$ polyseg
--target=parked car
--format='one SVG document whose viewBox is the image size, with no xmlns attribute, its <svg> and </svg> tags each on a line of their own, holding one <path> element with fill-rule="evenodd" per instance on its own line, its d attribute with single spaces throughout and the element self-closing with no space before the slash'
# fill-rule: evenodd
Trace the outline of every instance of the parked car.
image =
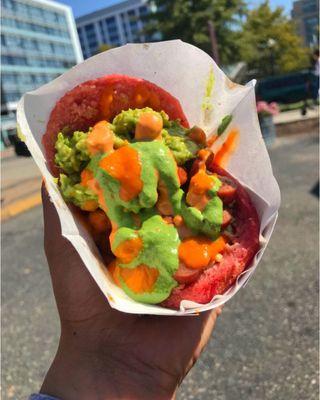
<svg viewBox="0 0 320 400">
<path fill-rule="evenodd" d="M 25 143 L 19 138 L 17 133 L 14 133 L 16 134 L 10 136 L 10 141 L 14 147 L 16 155 L 18 156 L 27 157 L 31 157 L 31 155 Z"/>
</svg>

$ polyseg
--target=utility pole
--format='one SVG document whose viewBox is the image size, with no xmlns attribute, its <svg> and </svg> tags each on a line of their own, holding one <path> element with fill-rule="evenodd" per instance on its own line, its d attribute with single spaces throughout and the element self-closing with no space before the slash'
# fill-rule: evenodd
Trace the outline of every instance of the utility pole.
<svg viewBox="0 0 320 400">
<path fill-rule="evenodd" d="M 218 66 L 220 62 L 219 57 L 217 41 L 214 27 L 213 23 L 210 19 L 208 22 L 208 27 L 211 44 L 212 50 L 212 56 Z"/>
</svg>

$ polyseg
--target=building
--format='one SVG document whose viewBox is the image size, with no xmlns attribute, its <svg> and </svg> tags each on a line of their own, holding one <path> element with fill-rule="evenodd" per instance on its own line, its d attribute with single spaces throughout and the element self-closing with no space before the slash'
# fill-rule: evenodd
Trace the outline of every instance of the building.
<svg viewBox="0 0 320 400">
<path fill-rule="evenodd" d="M 318 42 L 318 33 L 319 19 L 319 5 L 318 0 L 298 0 L 293 2 L 293 8 L 291 14 L 293 19 L 297 26 L 298 32 L 301 36 L 305 45 L 311 47 L 317 46 Z"/>
<path fill-rule="evenodd" d="M 18 100 L 25 92 L 33 90 L 58 76 L 77 63 L 83 60 L 82 53 L 71 8 L 50 0 L 2 0 L 1 11 L 1 67 L 2 71 L 1 92 L 1 135 L 2 143 L 9 143 L 9 139 L 15 132 L 15 112 Z"/>
<path fill-rule="evenodd" d="M 83 16 L 76 19 L 77 28 L 84 57 L 85 59 L 95 54 L 101 45 L 105 44 L 113 46 L 119 46 L 131 42 L 144 42 L 148 40 L 142 32 L 143 22 L 141 18 L 149 12 L 149 8 L 145 0 L 129 0 L 97 11 Z"/>
</svg>

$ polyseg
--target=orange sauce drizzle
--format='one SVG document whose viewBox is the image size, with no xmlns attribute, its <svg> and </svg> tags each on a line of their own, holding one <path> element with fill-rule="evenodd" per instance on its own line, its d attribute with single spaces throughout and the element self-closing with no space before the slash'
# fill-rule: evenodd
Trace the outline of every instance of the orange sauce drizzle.
<svg viewBox="0 0 320 400">
<path fill-rule="evenodd" d="M 205 170 L 201 168 L 191 179 L 189 189 L 186 198 L 187 203 L 191 206 L 195 207 L 201 211 L 205 208 L 209 200 L 207 193 L 213 186 L 214 184 L 212 177 L 207 174 Z"/>
<path fill-rule="evenodd" d="M 123 242 L 118 246 L 114 252 L 115 256 L 119 259 L 120 262 L 125 264 L 130 263 L 133 259 L 137 257 L 143 245 L 142 239 L 138 237 L 134 237 L 136 238 L 129 239 Z"/>
<path fill-rule="evenodd" d="M 224 167 L 227 163 L 231 155 L 235 150 L 237 146 L 239 137 L 239 133 L 238 129 L 232 129 L 229 134 L 228 137 L 214 157 L 214 160 L 215 164 L 220 165 L 218 166 Z"/>
<path fill-rule="evenodd" d="M 201 236 L 197 236 L 186 239 L 182 241 L 179 247 L 179 257 L 182 262 L 189 268 L 196 269 L 202 269 L 207 267 L 210 261 L 214 260 L 215 256 L 225 248 L 226 243 L 225 239 L 221 236 L 213 242 L 209 239 Z"/>
<path fill-rule="evenodd" d="M 87 140 L 87 144 L 89 152 L 93 155 L 99 153 L 106 153 L 113 150 L 113 134 L 111 130 L 108 125 L 107 121 L 100 121 L 94 125 L 92 129 L 88 134 Z"/>
<path fill-rule="evenodd" d="M 207 238 L 201 237 L 194 237 L 183 240 L 179 247 L 179 257 L 182 262 L 189 268 L 196 269 L 203 269 L 209 264 L 210 260 L 210 254 L 209 252 L 210 242 Z"/>
<path fill-rule="evenodd" d="M 94 176 L 92 171 L 88 169 L 84 169 L 81 173 L 81 180 L 80 184 L 83 186 L 90 188 L 93 192 L 97 194 L 98 198 L 98 203 L 100 207 L 105 213 L 107 212 L 107 208 L 104 197 L 103 192 Z"/>
<path fill-rule="evenodd" d="M 219 135 L 213 134 L 207 141 L 207 146 L 210 147 L 211 147 L 213 143 L 217 140 L 218 136 Z"/>
<path fill-rule="evenodd" d="M 116 284 L 120 287 L 120 276 L 126 284 L 133 292 L 138 293 L 152 292 L 157 279 L 159 275 L 159 271 L 155 268 L 152 268 L 142 264 L 132 269 L 119 267 L 115 261 L 113 261 L 108 268 Z"/>
<path fill-rule="evenodd" d="M 143 186 L 143 182 L 140 177 L 141 175 L 141 165 L 137 151 L 128 146 L 123 146 L 101 160 L 99 166 L 120 182 L 120 198 L 125 201 L 129 201 L 138 196 L 141 191 Z"/>
</svg>

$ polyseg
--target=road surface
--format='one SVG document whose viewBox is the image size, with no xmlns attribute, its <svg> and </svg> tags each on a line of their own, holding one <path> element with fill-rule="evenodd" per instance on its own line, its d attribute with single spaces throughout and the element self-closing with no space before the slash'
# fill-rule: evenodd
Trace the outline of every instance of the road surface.
<svg viewBox="0 0 320 400">
<path fill-rule="evenodd" d="M 283 400 L 318 400 L 317 366 L 318 350 L 318 198 L 311 192 L 318 179 L 317 172 L 318 142 L 316 136 L 301 136 L 281 139 L 271 153 L 275 174 L 278 178 L 282 193 L 282 204 L 276 229 L 263 259 L 250 283 L 226 305 L 207 348 L 182 385 L 177 396 L 178 400 Z M 37 391 L 55 352 L 58 342 L 59 326 L 47 268 L 42 248 L 42 210 L 38 207 L 4 222 L 2 234 L 2 369 L 3 399 L 25 399 L 32 391 Z"/>
</svg>

